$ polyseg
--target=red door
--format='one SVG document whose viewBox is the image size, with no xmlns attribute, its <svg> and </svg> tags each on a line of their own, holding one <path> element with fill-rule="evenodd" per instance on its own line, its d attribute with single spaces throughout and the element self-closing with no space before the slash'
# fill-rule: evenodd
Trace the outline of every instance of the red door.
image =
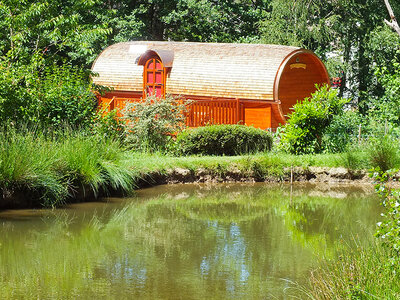
<svg viewBox="0 0 400 300">
<path fill-rule="evenodd" d="M 162 63 L 159 59 L 155 58 L 150 58 L 146 63 L 144 69 L 144 97 L 152 95 L 156 95 L 156 97 L 163 97 L 165 94 L 165 83 L 164 68 Z"/>
</svg>

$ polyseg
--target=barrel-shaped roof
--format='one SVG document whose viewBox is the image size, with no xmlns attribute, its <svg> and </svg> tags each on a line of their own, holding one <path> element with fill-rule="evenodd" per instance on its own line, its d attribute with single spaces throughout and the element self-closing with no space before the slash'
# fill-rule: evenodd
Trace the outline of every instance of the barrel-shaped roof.
<svg viewBox="0 0 400 300">
<path fill-rule="evenodd" d="M 108 47 L 101 53 L 92 66 L 92 71 L 99 75 L 93 78 L 95 84 L 107 86 L 120 91 L 143 91 L 143 66 L 137 64 L 137 59 L 148 50 L 159 51 L 173 51 L 173 56 L 172 68 L 167 78 L 166 92 L 171 94 L 201 96 L 239 98 L 246 99 L 273 100 L 274 90 L 274 82 L 280 66 L 286 57 L 301 49 L 300 48 L 287 46 L 258 44 L 193 43 L 185 42 L 166 42 L 137 41 L 114 44 Z"/>
</svg>

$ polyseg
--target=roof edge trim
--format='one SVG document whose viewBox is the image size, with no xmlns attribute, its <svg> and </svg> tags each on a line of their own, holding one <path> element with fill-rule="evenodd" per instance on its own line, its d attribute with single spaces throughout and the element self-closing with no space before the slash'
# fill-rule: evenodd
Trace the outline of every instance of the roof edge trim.
<svg viewBox="0 0 400 300">
<path fill-rule="evenodd" d="M 139 65 L 144 65 L 149 58 L 155 55 L 159 57 L 165 67 L 172 67 L 174 58 L 174 52 L 170 50 L 156 49 L 149 49 L 141 55 L 136 59 L 135 63 Z"/>
</svg>

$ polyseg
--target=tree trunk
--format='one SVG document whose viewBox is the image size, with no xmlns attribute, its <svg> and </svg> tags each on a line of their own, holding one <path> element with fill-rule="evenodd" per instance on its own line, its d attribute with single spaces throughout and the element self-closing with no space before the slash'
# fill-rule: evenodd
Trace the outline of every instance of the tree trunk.
<svg viewBox="0 0 400 300">
<path fill-rule="evenodd" d="M 358 49 L 358 71 L 357 75 L 358 85 L 358 104 L 359 110 L 361 114 L 365 115 L 368 109 L 368 101 L 367 90 L 368 86 L 367 81 L 367 77 L 369 73 L 369 65 L 367 60 L 365 56 L 365 47 L 366 41 L 364 40 L 364 36 L 360 32 L 358 39 L 359 46 Z"/>
<path fill-rule="evenodd" d="M 385 4 L 390 16 L 391 20 L 391 21 L 386 20 L 386 19 L 384 20 L 386 24 L 397 32 L 400 37 L 400 27 L 397 21 L 393 11 L 389 2 L 389 0 L 384 0 Z"/>
</svg>

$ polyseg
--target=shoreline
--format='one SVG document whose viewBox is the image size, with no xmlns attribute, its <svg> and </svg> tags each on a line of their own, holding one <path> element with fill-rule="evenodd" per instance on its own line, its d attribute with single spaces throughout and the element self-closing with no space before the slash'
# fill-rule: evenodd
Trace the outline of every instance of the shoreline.
<svg viewBox="0 0 400 300">
<path fill-rule="evenodd" d="M 217 169 L 212 167 L 202 166 L 198 166 L 193 168 L 181 167 L 166 168 L 162 167 L 151 170 L 141 170 L 131 179 L 135 182 L 133 191 L 143 188 L 167 184 L 208 183 L 212 184 L 223 183 L 253 183 L 257 182 L 274 183 L 309 183 L 322 184 L 371 185 L 372 188 L 373 181 L 368 175 L 368 170 L 350 170 L 343 167 L 318 167 L 314 166 L 306 167 L 284 167 L 280 169 L 264 167 L 254 168 L 240 168 L 234 163 L 228 165 L 224 168 Z M 101 189 L 96 193 L 91 189 L 89 185 L 82 185 L 73 189 L 70 193 L 70 197 L 57 207 L 72 203 L 87 202 L 92 202 L 104 197 L 125 197 L 130 195 L 131 193 L 110 188 L 106 189 Z M 38 208 L 43 208 L 43 205 L 37 205 L 38 201 L 32 201 L 31 195 L 35 196 L 28 191 L 20 190 L 15 190 L 10 197 L 3 194 L 3 198 L 0 204 L 0 210 L 11 209 Z"/>
<path fill-rule="evenodd" d="M 250 171 L 244 172 L 238 169 L 233 168 L 221 174 L 209 169 L 204 168 L 200 168 L 194 171 L 184 168 L 176 168 L 167 170 L 166 174 L 148 174 L 160 181 L 155 181 L 155 185 L 163 184 L 206 183 L 220 183 L 224 182 L 228 183 L 243 182 L 270 182 L 279 183 L 284 182 L 288 183 L 293 182 L 326 183 L 373 184 L 373 179 L 370 179 L 366 170 L 348 170 L 342 167 L 310 167 L 306 168 L 300 167 L 294 167 L 292 168 L 284 168 L 282 174 L 278 174 L 260 173 L 256 171 Z"/>
</svg>

